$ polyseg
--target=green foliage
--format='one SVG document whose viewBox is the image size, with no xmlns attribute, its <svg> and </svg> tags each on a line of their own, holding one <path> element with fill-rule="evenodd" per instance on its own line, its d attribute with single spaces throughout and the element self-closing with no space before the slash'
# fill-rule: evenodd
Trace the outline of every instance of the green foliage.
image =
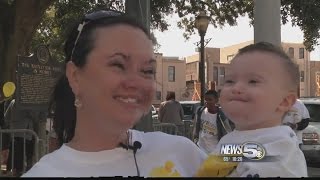
<svg viewBox="0 0 320 180">
<path fill-rule="evenodd" d="M 202 10 L 206 11 L 208 16 L 210 17 L 210 22 L 215 28 L 219 27 L 222 28 L 225 24 L 229 24 L 231 26 L 237 25 L 237 19 L 239 16 L 243 16 L 247 14 L 250 16 L 253 16 L 253 1 L 249 0 L 208 0 L 196 1 L 198 0 L 187 0 L 185 1 L 177 1 L 176 6 L 176 11 L 181 19 L 178 23 L 178 27 L 185 29 L 184 37 L 188 39 L 191 34 L 195 33 L 194 23 L 196 15 Z"/>
<path fill-rule="evenodd" d="M 151 29 L 159 29 L 161 32 L 167 30 L 169 26 L 167 17 L 175 13 L 181 18 L 177 25 L 185 31 L 183 35 L 187 39 L 195 33 L 194 23 L 195 17 L 201 10 L 205 10 L 210 18 L 210 23 L 217 28 L 221 28 L 227 24 L 232 26 L 237 25 L 237 17 L 248 15 L 251 20 L 250 24 L 254 23 L 253 18 L 253 9 L 254 7 L 253 0 L 151 0 Z M 62 50 L 63 42 L 71 24 L 77 19 L 81 17 L 86 13 L 94 9 L 101 8 L 109 8 L 124 11 L 124 0 L 67 0 L 57 0 L 51 8 L 47 11 L 40 26 L 34 38 L 33 47 L 37 44 L 42 43 L 49 45 L 51 51 L 55 58 L 63 60 Z M 320 0 L 281 0 L 281 19 L 283 24 L 291 22 L 293 26 L 299 26 L 304 34 L 304 43 L 307 49 L 311 51 L 318 43 L 319 36 L 320 21 L 316 21 L 320 18 Z M 153 42 L 157 45 L 155 37 Z"/>
<path fill-rule="evenodd" d="M 188 39 L 191 34 L 195 33 L 194 23 L 195 17 L 201 10 L 205 10 L 210 18 L 210 23 L 215 27 L 223 27 L 226 23 L 232 26 L 237 25 L 237 18 L 240 16 L 248 15 L 251 20 L 251 24 L 255 23 L 253 17 L 254 0 L 189 0 L 165 1 L 157 1 L 153 0 L 152 12 L 156 13 L 155 17 L 162 17 L 173 12 L 178 14 L 181 19 L 178 23 L 178 27 L 185 29 L 184 37 Z M 319 30 L 320 26 L 320 4 L 320 0 L 281 0 L 281 18 L 283 25 L 291 21 L 291 25 L 300 27 L 304 34 L 304 44 L 307 50 L 312 51 L 316 45 L 319 45 L 318 39 L 320 38 Z M 163 28 L 159 28 L 159 26 L 154 26 L 162 30 L 167 29 L 167 25 L 165 22 L 161 22 Z"/>
<path fill-rule="evenodd" d="M 58 0 L 48 10 L 44 16 L 42 21 L 33 39 L 32 45 L 33 49 L 40 44 L 44 44 L 48 46 L 50 50 L 52 57 L 60 61 L 64 61 L 63 48 L 64 42 L 73 25 L 79 20 L 86 14 L 96 9 L 103 9 L 107 8 L 112 9 L 116 9 L 124 12 L 124 5 L 122 0 L 118 0 L 108 1 L 104 2 L 103 0 Z"/>
<path fill-rule="evenodd" d="M 312 51 L 313 49 L 314 51 L 314 46 L 319 45 L 318 39 L 320 38 L 319 30 L 320 26 L 320 1 L 318 0 L 281 0 L 282 6 L 281 10 L 282 16 L 282 23 L 288 23 L 289 17 L 293 20 L 291 22 L 293 26 L 299 26 L 303 32 L 304 34 L 304 44 L 308 50 Z"/>
</svg>

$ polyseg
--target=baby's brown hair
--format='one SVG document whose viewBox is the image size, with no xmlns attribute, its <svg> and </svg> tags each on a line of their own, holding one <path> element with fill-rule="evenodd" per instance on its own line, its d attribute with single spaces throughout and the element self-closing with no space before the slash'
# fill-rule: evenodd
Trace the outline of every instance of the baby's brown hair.
<svg viewBox="0 0 320 180">
<path fill-rule="evenodd" d="M 246 53 L 257 52 L 264 52 L 273 54 L 281 58 L 284 67 L 289 76 L 289 79 L 291 79 L 291 83 L 289 83 L 290 87 L 287 87 L 293 90 L 297 90 L 300 80 L 299 67 L 284 51 L 281 47 L 273 45 L 273 44 L 266 42 L 257 42 L 259 43 L 252 44 L 240 49 L 235 57 L 242 55 Z"/>
</svg>

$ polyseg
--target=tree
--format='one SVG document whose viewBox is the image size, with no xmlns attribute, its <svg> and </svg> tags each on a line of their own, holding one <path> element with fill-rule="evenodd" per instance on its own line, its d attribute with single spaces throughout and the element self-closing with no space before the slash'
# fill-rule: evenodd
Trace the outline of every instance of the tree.
<svg viewBox="0 0 320 180">
<path fill-rule="evenodd" d="M 240 16 L 248 15 L 251 20 L 251 24 L 254 24 L 253 13 L 253 9 L 254 7 L 253 0 L 181 0 L 175 1 L 171 0 L 169 1 L 152 1 L 152 6 L 153 24 L 157 28 L 163 30 L 167 29 L 168 24 L 163 19 L 163 14 L 168 13 L 177 13 L 181 19 L 178 23 L 178 27 L 185 29 L 184 37 L 188 39 L 191 34 L 195 33 L 194 23 L 195 15 L 201 10 L 205 10 L 210 17 L 210 23 L 216 27 L 221 27 L 227 24 L 233 26 L 237 24 L 237 18 Z M 298 26 L 304 34 L 304 44 L 307 50 L 312 51 L 316 45 L 319 45 L 318 39 L 320 38 L 319 29 L 320 31 L 320 21 L 316 20 L 320 18 L 320 1 L 316 0 L 281 0 L 281 19 L 283 24 L 289 23 L 290 18 L 292 26 Z"/>
<path fill-rule="evenodd" d="M 1 71 L 0 81 L 9 80 L 14 81 L 16 64 L 17 54 L 26 55 L 28 51 L 29 45 L 32 39 L 33 35 L 41 20 L 43 15 L 48 7 L 52 4 L 54 0 L 27 0 L 29 1 L 21 0 L 0 0 L 0 73 Z"/>
<path fill-rule="evenodd" d="M 320 18 L 320 1 L 314 0 L 307 0 L 309 1 L 301 0 L 281 0 L 282 8 L 281 7 L 282 18 L 282 22 L 283 24 L 288 23 L 289 19 L 289 17 L 292 19 L 291 22 L 293 26 L 299 26 L 302 31 L 304 34 L 304 46 L 305 44 L 307 50 L 312 51 L 316 45 L 319 45 L 319 41 L 320 35 L 319 31 L 320 29 L 320 21 L 317 20 Z"/>
<path fill-rule="evenodd" d="M 27 55 L 30 48 L 35 46 L 40 43 L 47 44 L 55 58 L 63 60 L 61 47 L 66 34 L 68 31 L 67 27 L 74 19 L 78 19 L 84 14 L 96 8 L 112 8 L 124 11 L 124 0 L 0 0 L 0 79 L 4 80 L 14 80 L 14 75 L 16 63 L 16 54 Z M 151 6 L 151 29 L 157 29 L 164 31 L 168 29 L 169 25 L 166 17 L 171 14 L 177 13 L 181 19 L 178 23 L 179 27 L 185 30 L 184 36 L 188 38 L 191 34 L 195 33 L 194 24 L 195 15 L 201 10 L 206 10 L 210 17 L 210 23 L 216 27 L 221 27 L 227 24 L 232 26 L 237 24 L 237 17 L 247 15 L 251 18 L 253 24 L 253 0 L 161 0 L 152 0 L 150 4 Z M 311 51 L 318 44 L 320 23 L 316 20 L 320 18 L 320 1 L 316 0 L 281 0 L 282 23 L 289 23 L 290 18 L 292 25 L 299 26 L 304 34 L 304 43 L 307 49 Z"/>
<path fill-rule="evenodd" d="M 45 44 L 49 46 L 53 57 L 58 60 L 62 61 L 64 60 L 63 49 L 64 39 L 65 41 L 66 37 L 74 24 L 76 22 L 83 17 L 83 15 L 95 9 L 112 9 L 124 12 L 125 11 L 125 7 L 124 1 L 120 0 L 106 1 L 90 1 L 88 2 L 83 0 L 76 3 L 67 0 L 61 1 L 61 0 L 55 2 L 50 8 L 44 16 L 39 28 L 35 35 L 33 39 L 32 46 L 34 49 L 39 44 Z M 153 33 L 151 33 L 151 38 L 155 46 L 156 50 L 160 47 Z"/>
<path fill-rule="evenodd" d="M 167 0 L 163 1 L 151 0 L 151 29 L 157 29 L 164 31 L 168 29 L 169 25 L 166 17 L 172 14 L 177 13 L 181 19 L 177 26 L 185 30 L 184 36 L 187 40 L 191 34 L 195 33 L 194 23 L 195 15 L 199 13 L 200 10 L 206 10 L 211 18 L 210 19 L 210 23 L 216 27 L 223 27 L 226 23 L 232 26 L 237 24 L 237 17 L 247 15 L 251 18 L 251 24 L 254 24 L 253 15 L 253 0 L 231 0 L 227 1 L 223 0 Z M 308 51 L 309 50 L 313 50 L 315 45 L 318 45 L 320 23 L 313 20 L 320 17 L 320 1 L 312 0 L 308 1 L 298 0 L 281 0 L 282 5 L 281 9 L 282 17 L 282 24 L 290 23 L 289 18 L 293 26 L 299 26 L 304 33 L 304 43 Z M 112 7 L 121 11 L 124 11 L 124 1 L 114 0 L 112 1 L 97 1 L 97 3 L 90 3 L 82 1 L 77 1 L 77 4 L 67 1 L 60 1 L 55 4 L 56 13 L 55 22 L 57 24 L 65 31 L 65 28 L 72 18 L 79 18 L 81 15 L 98 7 Z M 58 39 L 61 38 L 61 33 L 58 33 L 54 36 L 50 35 L 51 39 L 48 43 L 52 47 L 49 49 L 56 49 L 53 47 L 55 43 L 57 48 L 61 48 L 62 41 Z M 43 24 L 43 27 L 50 27 L 47 25 Z M 63 15 L 68 14 L 67 18 Z M 157 44 L 155 38 L 154 40 L 155 44 Z M 62 56 L 60 52 L 60 57 Z"/>
</svg>

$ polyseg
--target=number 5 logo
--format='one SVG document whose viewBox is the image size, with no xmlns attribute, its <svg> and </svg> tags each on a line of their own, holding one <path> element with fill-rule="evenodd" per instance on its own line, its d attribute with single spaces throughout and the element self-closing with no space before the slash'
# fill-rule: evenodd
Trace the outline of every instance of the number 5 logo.
<svg viewBox="0 0 320 180">
<path fill-rule="evenodd" d="M 244 157 L 254 160 L 259 160 L 263 158 L 265 154 L 265 150 L 262 146 L 257 143 L 253 142 L 247 142 L 242 145 L 243 148 L 242 151 Z"/>
</svg>

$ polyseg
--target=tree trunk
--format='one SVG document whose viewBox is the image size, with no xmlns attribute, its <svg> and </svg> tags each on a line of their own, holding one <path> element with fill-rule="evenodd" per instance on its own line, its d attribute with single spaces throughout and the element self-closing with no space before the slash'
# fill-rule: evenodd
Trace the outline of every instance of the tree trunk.
<svg viewBox="0 0 320 180">
<path fill-rule="evenodd" d="M 30 45 L 30 41 L 36 29 L 40 23 L 43 16 L 46 10 L 55 0 L 15 0 L 10 4 L 6 1 L 0 1 L 0 82 L 12 81 L 14 82 L 16 81 L 15 72 L 16 72 L 17 58 L 18 55 L 28 55 L 28 49 Z"/>
</svg>

